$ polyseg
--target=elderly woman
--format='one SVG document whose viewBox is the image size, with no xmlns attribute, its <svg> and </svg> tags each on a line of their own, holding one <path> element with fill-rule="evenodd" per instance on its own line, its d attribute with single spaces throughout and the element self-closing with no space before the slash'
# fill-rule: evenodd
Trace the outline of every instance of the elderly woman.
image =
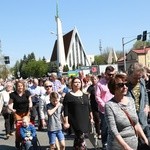
<svg viewBox="0 0 150 150">
<path fill-rule="evenodd" d="M 142 138 L 144 142 L 148 145 L 148 140 L 145 135 L 138 121 L 137 113 L 136 112 L 134 100 L 130 97 L 125 96 L 127 93 L 128 88 L 127 85 L 127 78 L 126 74 L 116 74 L 114 78 L 110 80 L 109 84 L 108 82 L 108 87 L 110 91 L 114 96 L 111 100 L 106 103 L 105 110 L 105 116 L 108 127 L 108 141 L 107 150 L 136 150 L 138 145 L 138 140 L 137 135 L 141 138 Z"/>
<path fill-rule="evenodd" d="M 3 115 L 5 122 L 6 140 L 7 139 L 11 136 L 9 135 L 13 135 L 14 133 L 13 134 L 14 130 L 14 117 L 12 112 L 11 111 L 10 112 L 8 108 L 8 104 L 10 97 L 9 95 L 12 91 L 13 93 L 13 83 L 11 82 L 7 82 L 5 85 L 5 90 L 0 93 L 1 99 L 1 100 L 3 103 L 2 115 Z"/>
<path fill-rule="evenodd" d="M 45 127 L 46 125 L 47 110 L 46 105 L 47 107 L 48 102 L 49 103 L 51 102 L 49 101 L 51 92 L 53 92 L 53 83 L 52 82 L 47 80 L 46 82 L 45 80 L 44 87 L 46 91 L 45 94 L 41 95 L 40 99 L 39 100 L 39 108 L 40 118 L 42 123 L 42 127 Z"/>
</svg>

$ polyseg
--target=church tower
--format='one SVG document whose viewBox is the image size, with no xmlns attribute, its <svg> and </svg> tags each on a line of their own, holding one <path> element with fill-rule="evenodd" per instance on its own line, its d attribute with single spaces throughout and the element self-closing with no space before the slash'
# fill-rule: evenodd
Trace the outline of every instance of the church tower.
<svg viewBox="0 0 150 150">
<path fill-rule="evenodd" d="M 58 14 L 58 2 L 56 2 L 56 16 L 55 16 L 57 27 L 57 66 L 61 68 L 62 70 L 63 68 L 63 66 L 66 65 L 66 61 L 64 47 L 63 35 L 62 28 L 62 24 Z"/>
</svg>

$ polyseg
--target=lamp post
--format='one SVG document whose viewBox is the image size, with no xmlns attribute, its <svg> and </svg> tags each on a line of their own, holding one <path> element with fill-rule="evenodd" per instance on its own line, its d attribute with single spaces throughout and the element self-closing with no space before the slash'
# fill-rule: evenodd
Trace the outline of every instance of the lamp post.
<svg viewBox="0 0 150 150">
<path fill-rule="evenodd" d="M 126 59 L 125 48 L 124 50 L 125 45 L 135 40 L 137 40 L 137 37 L 126 42 L 123 40 L 127 37 L 123 37 L 122 40 L 122 48 L 123 52 L 124 64 L 124 71 L 126 71 Z M 139 35 L 138 34 L 138 36 L 139 36 Z"/>
</svg>

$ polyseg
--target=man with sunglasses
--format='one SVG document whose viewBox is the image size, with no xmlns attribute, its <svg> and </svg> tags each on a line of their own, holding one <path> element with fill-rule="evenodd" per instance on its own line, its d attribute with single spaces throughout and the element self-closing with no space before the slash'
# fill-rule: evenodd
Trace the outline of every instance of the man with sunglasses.
<svg viewBox="0 0 150 150">
<path fill-rule="evenodd" d="M 105 114 L 104 110 L 106 109 L 104 109 L 106 102 L 110 100 L 113 96 L 110 92 L 108 88 L 108 83 L 113 76 L 114 76 L 115 72 L 115 70 L 113 66 L 107 66 L 105 70 L 105 74 L 104 77 L 101 78 L 98 82 L 95 87 L 95 97 L 98 104 L 98 108 L 100 113 L 101 125 L 101 132 L 102 142 L 103 150 L 105 150 L 107 145 L 107 126 L 105 121 L 104 112 Z"/>
</svg>

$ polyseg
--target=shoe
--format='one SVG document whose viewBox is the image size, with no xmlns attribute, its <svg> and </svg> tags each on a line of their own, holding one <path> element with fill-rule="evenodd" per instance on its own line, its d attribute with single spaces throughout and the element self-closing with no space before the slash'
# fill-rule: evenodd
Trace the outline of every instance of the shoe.
<svg viewBox="0 0 150 150">
<path fill-rule="evenodd" d="M 13 132 L 9 134 L 12 136 L 16 134 Z"/>
<path fill-rule="evenodd" d="M 107 143 L 103 144 L 102 150 L 106 150 L 107 148 Z"/>
<path fill-rule="evenodd" d="M 6 139 L 9 139 L 10 135 L 8 134 L 6 134 Z"/>
<path fill-rule="evenodd" d="M 98 135 L 98 139 L 100 140 L 101 139 L 101 135 Z"/>
</svg>

